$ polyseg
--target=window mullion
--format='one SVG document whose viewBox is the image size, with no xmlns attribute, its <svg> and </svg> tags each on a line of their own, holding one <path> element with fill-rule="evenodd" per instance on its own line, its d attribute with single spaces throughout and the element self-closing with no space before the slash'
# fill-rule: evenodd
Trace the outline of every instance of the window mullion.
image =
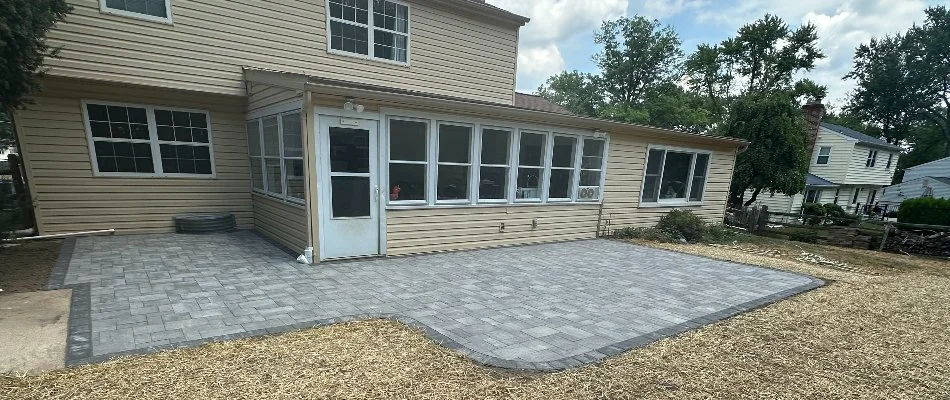
<svg viewBox="0 0 950 400">
<path fill-rule="evenodd" d="M 158 144 L 157 129 L 157 125 L 154 114 L 154 107 L 145 107 L 149 134 L 149 140 L 152 157 L 154 174 L 158 176 L 164 176 L 164 172 L 162 162 L 159 143 Z"/>
<path fill-rule="evenodd" d="M 507 171 L 508 179 L 506 186 L 507 186 L 507 191 L 506 195 L 508 203 L 513 203 L 515 202 L 517 186 L 517 180 L 519 157 L 520 141 L 521 129 L 512 129 L 509 145 L 508 167 Z"/>
<path fill-rule="evenodd" d="M 553 153 L 554 134 L 549 131 L 544 134 L 545 140 L 545 144 L 542 156 L 541 170 L 542 170 L 541 176 L 540 189 L 541 192 L 539 196 L 542 203 L 548 202 L 549 198 L 549 194 Z"/>
<path fill-rule="evenodd" d="M 577 137 L 575 145 L 574 168 L 572 180 L 571 195 L 570 195 L 572 203 L 578 201 L 578 192 L 580 185 L 580 174 L 582 167 L 585 137 Z"/>
<path fill-rule="evenodd" d="M 480 186 L 479 184 L 481 176 L 481 158 L 482 136 L 484 133 L 480 124 L 474 124 L 472 130 L 472 136 L 470 140 L 471 147 L 470 150 L 470 160 L 471 164 L 469 177 L 471 189 L 469 191 L 471 204 L 476 204 L 480 196 Z"/>
<path fill-rule="evenodd" d="M 695 164 L 698 157 L 698 153 L 693 153 L 691 156 L 690 166 L 688 172 L 688 176 L 686 189 L 685 194 L 685 201 L 689 202 L 691 194 L 691 190 L 695 176 Z"/>
<path fill-rule="evenodd" d="M 374 6 L 374 0 L 367 0 L 367 26 L 368 32 L 367 39 L 368 37 L 367 50 L 367 55 L 372 58 L 376 58 L 375 51 L 375 29 Z"/>
<path fill-rule="evenodd" d="M 263 123 L 264 117 L 258 119 L 259 123 L 258 124 L 259 131 L 258 132 L 260 142 L 261 175 L 262 185 L 262 189 L 265 194 L 269 193 L 268 182 L 266 172 L 266 159 L 265 154 L 266 150 L 266 146 L 264 142 L 263 127 Z"/>
<path fill-rule="evenodd" d="M 283 122 L 283 112 L 276 115 L 277 119 L 278 151 L 278 162 L 280 165 L 281 199 L 287 201 L 287 187 L 285 179 L 284 163 Z"/>
<path fill-rule="evenodd" d="M 437 194 L 438 154 L 437 150 L 438 144 L 438 128 L 437 121 L 430 119 L 428 126 L 429 130 L 427 140 L 428 149 L 427 150 L 427 157 L 429 161 L 427 167 L 427 205 L 435 205 Z"/>
</svg>

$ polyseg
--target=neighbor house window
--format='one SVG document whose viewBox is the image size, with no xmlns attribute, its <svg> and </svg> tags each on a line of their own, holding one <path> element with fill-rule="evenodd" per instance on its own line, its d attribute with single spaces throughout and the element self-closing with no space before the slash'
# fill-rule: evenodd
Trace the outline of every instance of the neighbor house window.
<svg viewBox="0 0 950 400">
<path fill-rule="evenodd" d="M 674 203 L 697 202 L 702 200 L 708 168 L 709 154 L 686 150 L 658 148 L 651 148 L 648 153 L 647 162 L 641 198 L 641 203 Z"/>
<path fill-rule="evenodd" d="M 866 163 L 866 167 L 874 167 L 876 163 L 877 154 L 877 150 L 870 150 L 867 157 Z"/>
<path fill-rule="evenodd" d="M 818 202 L 820 197 L 821 191 L 816 189 L 810 189 L 806 191 L 804 202 L 807 203 L 814 203 Z"/>
<path fill-rule="evenodd" d="M 437 170 L 436 197 L 438 201 L 450 201 L 455 202 L 469 200 L 469 187 L 471 168 L 471 148 L 472 130 L 471 126 L 458 125 L 450 123 L 439 123 L 438 128 L 438 157 Z"/>
<path fill-rule="evenodd" d="M 305 199 L 305 182 L 300 111 L 292 111 L 249 120 L 246 124 L 250 162 L 252 186 L 255 191 L 285 200 L 300 203 Z"/>
<path fill-rule="evenodd" d="M 425 203 L 427 190 L 427 160 L 428 122 L 404 119 L 389 119 L 389 199 L 391 203 L 400 202 L 418 202 Z"/>
<path fill-rule="evenodd" d="M 830 159 L 831 147 L 825 146 L 819 148 L 819 151 L 816 163 L 820 165 L 824 165 L 828 164 Z"/>
<path fill-rule="evenodd" d="M 854 188 L 853 196 L 852 199 L 851 204 L 856 204 L 858 200 L 859 195 L 861 191 L 861 188 Z"/>
<path fill-rule="evenodd" d="M 840 192 L 840 188 L 835 190 L 835 194 L 834 196 L 833 203 L 837 205 L 839 201 Z"/>
<path fill-rule="evenodd" d="M 383 0 L 328 0 L 328 14 L 329 46 L 331 51 L 345 53 L 407 64 L 409 56 L 409 6 L 400 2 Z"/>
<path fill-rule="evenodd" d="M 160 22 L 171 23 L 171 0 L 100 0 L 100 10 L 105 13 L 120 15 Z"/>
<path fill-rule="evenodd" d="M 607 139 L 579 132 L 560 133 L 532 126 L 528 129 L 517 129 L 498 124 L 483 124 L 478 120 L 450 122 L 439 120 L 438 116 L 424 117 L 390 116 L 387 121 L 388 139 L 388 173 L 383 179 L 389 186 L 388 206 L 485 205 L 495 204 L 598 201 L 601 197 L 607 147 Z M 706 168 L 697 168 L 696 176 L 704 180 Z"/>
<path fill-rule="evenodd" d="M 886 169 L 890 169 L 892 164 L 893 158 L 893 154 L 888 154 L 888 157 L 887 162 L 885 167 Z"/>
<path fill-rule="evenodd" d="M 577 195 L 578 201 L 592 201 L 600 199 L 601 186 L 604 163 L 605 140 L 593 138 L 584 138 L 583 145 Z"/>
<path fill-rule="evenodd" d="M 495 128 L 483 128 L 481 138 L 480 166 L 479 170 L 478 197 L 479 201 L 506 201 L 508 197 L 509 156 L 512 132 L 510 130 Z"/>
<path fill-rule="evenodd" d="M 214 176 L 209 118 L 207 112 L 138 105 L 130 105 L 101 102 L 83 102 L 88 135 L 92 145 L 90 149 L 95 175 L 106 176 L 126 175 L 139 176 Z"/>
</svg>

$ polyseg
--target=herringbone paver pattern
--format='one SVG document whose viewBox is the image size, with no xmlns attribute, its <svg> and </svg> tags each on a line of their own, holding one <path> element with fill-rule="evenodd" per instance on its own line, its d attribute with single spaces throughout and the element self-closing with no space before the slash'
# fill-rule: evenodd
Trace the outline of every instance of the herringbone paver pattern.
<svg viewBox="0 0 950 400">
<path fill-rule="evenodd" d="M 397 314 L 416 320 L 471 351 L 502 360 L 541 363 L 587 354 L 591 360 L 604 356 L 598 350 L 640 336 L 651 341 L 683 323 L 710 322 L 703 317 L 780 293 L 786 293 L 814 282 L 810 277 L 604 240 L 591 240 L 406 257 L 374 259 L 307 266 L 295 263 L 292 257 L 252 232 L 197 236 L 168 234 L 78 238 L 66 277 L 66 284 L 90 283 L 93 356 L 290 326 L 309 321 L 355 315 Z"/>
</svg>

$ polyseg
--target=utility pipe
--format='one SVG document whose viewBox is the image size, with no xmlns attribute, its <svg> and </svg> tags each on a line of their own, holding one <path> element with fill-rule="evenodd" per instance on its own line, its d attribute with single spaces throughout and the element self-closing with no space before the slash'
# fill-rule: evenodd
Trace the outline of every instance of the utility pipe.
<svg viewBox="0 0 950 400">
<path fill-rule="evenodd" d="M 98 230 L 77 232 L 56 234 L 45 235 L 24 237 L 13 239 L 3 240 L 6 242 L 27 241 L 32 240 L 52 239 L 61 238 L 71 237 L 78 236 L 84 236 L 106 234 L 111 235 L 115 233 L 115 229 L 108 229 L 104 230 Z"/>
</svg>

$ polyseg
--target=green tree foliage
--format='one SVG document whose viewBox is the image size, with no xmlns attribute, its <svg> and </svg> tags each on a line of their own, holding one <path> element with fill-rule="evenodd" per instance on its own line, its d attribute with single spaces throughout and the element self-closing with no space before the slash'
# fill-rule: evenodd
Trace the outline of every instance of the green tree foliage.
<svg viewBox="0 0 950 400">
<path fill-rule="evenodd" d="M 543 85 L 537 91 L 539 95 L 552 102 L 560 105 L 575 114 L 586 116 L 597 116 L 598 110 L 602 107 L 604 100 L 597 77 L 590 74 L 575 71 L 565 71 L 549 77 Z"/>
<path fill-rule="evenodd" d="M 596 43 L 603 46 L 603 51 L 593 57 L 601 71 L 601 77 L 606 83 L 603 88 L 613 103 L 632 105 L 641 103 L 649 93 L 669 83 L 675 82 L 679 75 L 683 54 L 679 37 L 671 27 L 661 27 L 659 21 L 640 16 L 629 18 L 624 17 L 603 23 L 600 32 L 596 33 L 594 39 Z"/>
<path fill-rule="evenodd" d="M 684 66 L 687 83 L 692 92 L 702 96 L 707 103 L 706 108 L 714 115 L 721 116 L 725 114 L 726 101 L 730 96 L 735 79 L 732 67 L 723 51 L 722 47 L 718 45 L 709 45 L 704 43 L 699 45 L 696 51 L 686 59 Z"/>
<path fill-rule="evenodd" d="M 730 195 L 733 204 L 741 203 L 747 190 L 753 190 L 751 198 L 745 201 L 744 205 L 751 205 L 762 191 L 783 193 L 790 195 L 799 193 L 804 187 L 810 156 L 807 152 L 805 128 L 800 109 L 791 94 L 786 91 L 772 94 L 750 93 L 735 100 L 728 117 L 720 129 L 728 136 L 747 140 L 751 142 L 749 148 L 737 157 Z"/>
<path fill-rule="evenodd" d="M 45 57 L 55 55 L 56 51 L 46 43 L 46 33 L 56 22 L 64 20 L 71 8 L 64 0 L 2 0 L 0 6 L 0 66 L 0 109 L 7 110 L 21 106 L 28 95 L 39 88 L 37 79 L 42 73 L 41 68 Z"/>
<path fill-rule="evenodd" d="M 846 108 L 851 113 L 880 131 L 880 136 L 893 144 L 921 142 L 928 144 L 928 155 L 934 132 L 939 135 L 941 152 L 934 159 L 950 155 L 950 13 L 944 5 L 925 9 L 926 20 L 922 25 L 913 27 L 905 33 L 873 40 L 856 48 L 852 70 L 846 77 L 856 80 L 856 88 Z M 921 158 L 922 162 L 932 161 Z"/>
</svg>

